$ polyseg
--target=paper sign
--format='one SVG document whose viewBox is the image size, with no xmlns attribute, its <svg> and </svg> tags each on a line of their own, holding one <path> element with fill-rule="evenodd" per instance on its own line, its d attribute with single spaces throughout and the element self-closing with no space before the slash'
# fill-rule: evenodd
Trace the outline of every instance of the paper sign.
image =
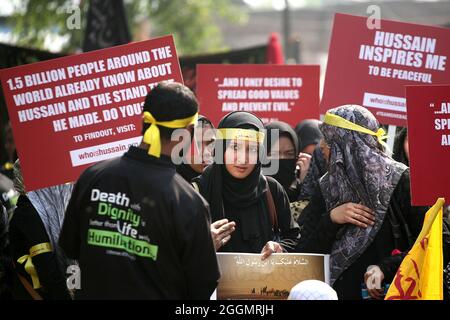
<svg viewBox="0 0 450 320">
<path fill-rule="evenodd" d="M 347 104 L 357 104 L 368 108 L 382 124 L 406 126 L 407 107 L 404 92 L 404 85 L 446 84 L 450 82 L 450 29 L 383 20 L 380 20 L 381 29 L 368 29 L 368 18 L 341 14 L 335 16 L 324 87 L 323 97 L 321 103 L 321 113 L 324 114 L 328 109 Z"/>
<path fill-rule="evenodd" d="M 155 39 L 115 47 L 2 70 L 1 80 L 27 191 L 74 181 L 85 168 L 97 162 L 122 155 L 130 145 L 138 145 L 141 140 L 142 114 L 142 104 L 149 90 L 159 82 L 165 80 L 182 81 L 178 60 L 172 36 Z"/>
<path fill-rule="evenodd" d="M 408 138 L 410 162 L 412 205 L 433 205 L 439 197 L 444 197 L 447 201 L 450 200 L 450 190 L 449 186 L 450 178 L 450 171 L 448 167 L 450 163 L 450 85 L 419 86 L 406 86 L 406 96 L 408 107 Z"/>
<path fill-rule="evenodd" d="M 286 122 L 293 126 L 305 119 L 319 119 L 319 66 L 287 65 L 244 65 L 197 65 L 197 95 L 200 105 L 200 113 L 212 120 L 215 125 L 228 113 L 234 111 L 246 111 L 254 113 L 266 123 L 277 120 Z"/>
<path fill-rule="evenodd" d="M 329 255 L 309 254 L 295 254 L 291 253 L 283 254 L 273 254 L 267 259 L 261 262 L 261 254 L 229 253 L 217 253 L 218 260 L 221 272 L 221 278 L 217 290 L 217 300 L 236 299 L 277 300 L 287 299 L 292 288 L 301 281 L 313 279 L 329 283 Z"/>
</svg>

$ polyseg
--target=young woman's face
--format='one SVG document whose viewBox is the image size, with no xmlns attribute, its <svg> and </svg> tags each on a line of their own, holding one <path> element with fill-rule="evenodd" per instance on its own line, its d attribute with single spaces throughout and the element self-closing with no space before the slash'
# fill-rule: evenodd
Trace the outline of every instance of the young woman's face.
<svg viewBox="0 0 450 320">
<path fill-rule="evenodd" d="M 254 169 L 258 160 L 258 144 L 255 142 L 239 140 L 235 140 L 230 142 L 230 143 L 225 151 L 224 159 L 225 157 L 225 166 L 230 175 L 238 179 L 243 179 L 250 175 Z"/>
<path fill-rule="evenodd" d="M 297 155 L 295 153 L 295 148 L 293 143 L 292 140 L 285 136 L 280 136 L 280 137 L 276 143 L 272 146 L 270 154 L 267 156 L 271 159 L 295 159 Z"/>
</svg>

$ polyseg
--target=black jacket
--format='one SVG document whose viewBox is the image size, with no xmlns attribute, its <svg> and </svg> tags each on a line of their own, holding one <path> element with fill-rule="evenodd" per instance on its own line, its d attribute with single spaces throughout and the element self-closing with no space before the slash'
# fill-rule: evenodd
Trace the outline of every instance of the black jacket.
<svg viewBox="0 0 450 320">
<path fill-rule="evenodd" d="M 85 171 L 78 180 L 69 203 L 60 238 L 60 244 L 69 258 L 79 259 L 81 273 L 81 290 L 77 290 L 75 298 L 83 299 L 208 299 L 216 287 L 219 277 L 219 271 L 210 229 L 210 222 L 208 205 L 200 195 L 177 173 L 169 158 L 163 155 L 159 158 L 148 156 L 146 150 L 131 147 L 129 151 L 122 157 L 96 164 Z"/>
<path fill-rule="evenodd" d="M 9 230 L 10 244 L 13 261 L 15 262 L 15 270 L 22 276 L 32 285 L 31 277 L 26 272 L 24 268 L 24 264 L 20 264 L 16 261 L 23 256 L 29 254 L 30 248 L 38 244 L 50 242 L 50 240 L 43 223 L 38 213 L 30 201 L 26 196 L 21 195 L 18 199 L 17 205 L 10 223 Z M 70 299 L 66 284 L 66 280 L 64 272 L 58 262 L 55 252 L 40 253 L 31 259 L 38 275 L 40 283 L 42 287 L 36 290 L 44 299 Z M 14 299 L 32 299 L 16 275 L 14 280 L 13 291 L 13 295 Z"/>
</svg>

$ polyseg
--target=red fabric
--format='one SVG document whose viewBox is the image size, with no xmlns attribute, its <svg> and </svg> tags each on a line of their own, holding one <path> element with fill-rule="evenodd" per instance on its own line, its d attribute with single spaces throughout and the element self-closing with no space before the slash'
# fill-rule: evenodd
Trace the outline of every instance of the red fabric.
<svg viewBox="0 0 450 320">
<path fill-rule="evenodd" d="M 266 59 L 266 63 L 271 64 L 284 64 L 284 56 L 282 48 L 280 43 L 279 36 L 277 33 L 271 33 L 269 40 L 269 43 L 267 49 Z"/>
</svg>

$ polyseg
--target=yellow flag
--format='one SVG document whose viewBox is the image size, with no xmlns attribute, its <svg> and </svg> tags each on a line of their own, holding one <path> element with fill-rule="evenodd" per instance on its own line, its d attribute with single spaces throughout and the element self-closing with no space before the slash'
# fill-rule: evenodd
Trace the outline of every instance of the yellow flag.
<svg viewBox="0 0 450 320">
<path fill-rule="evenodd" d="M 390 287 L 386 295 L 385 300 L 443 300 L 443 255 L 442 232 L 442 223 L 443 217 L 442 209 L 445 202 L 444 198 L 439 198 L 433 207 L 428 210 L 425 217 L 422 229 L 414 245 L 402 262 Z"/>
</svg>

